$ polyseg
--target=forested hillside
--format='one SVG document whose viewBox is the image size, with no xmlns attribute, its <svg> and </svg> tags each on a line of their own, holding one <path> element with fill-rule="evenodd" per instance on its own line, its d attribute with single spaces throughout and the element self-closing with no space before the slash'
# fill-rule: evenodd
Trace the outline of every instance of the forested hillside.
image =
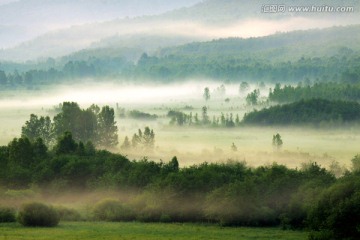
<svg viewBox="0 0 360 240">
<path fill-rule="evenodd" d="M 302 126 L 305 125 L 314 125 L 316 126 L 322 123 L 338 123 L 336 124 L 360 122 L 360 104 L 355 102 L 337 101 L 332 101 L 320 99 L 311 99 L 309 100 L 303 100 L 289 104 L 275 106 L 257 111 L 256 110 L 245 115 L 243 119 L 243 124 L 264 125 L 279 125 L 283 126 L 296 125 Z"/>
</svg>

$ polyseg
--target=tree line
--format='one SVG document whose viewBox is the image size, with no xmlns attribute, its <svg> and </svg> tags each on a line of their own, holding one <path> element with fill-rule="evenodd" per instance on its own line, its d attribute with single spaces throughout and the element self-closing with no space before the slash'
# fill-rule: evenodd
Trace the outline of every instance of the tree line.
<svg viewBox="0 0 360 240">
<path fill-rule="evenodd" d="M 43 86 L 65 82 L 76 79 L 78 81 L 90 78 L 99 79 L 110 78 L 129 79 L 133 81 L 154 81 L 167 82 L 182 81 L 191 77 L 202 77 L 233 82 L 241 82 L 245 80 L 252 82 L 257 82 L 261 81 L 277 83 L 279 82 L 288 84 L 290 83 L 303 81 L 320 82 L 336 82 L 348 84 L 358 84 L 360 81 L 360 71 L 358 67 L 359 55 L 355 53 L 348 55 L 337 55 L 330 57 L 302 57 L 292 61 L 287 61 L 281 60 L 273 62 L 268 59 L 254 56 L 212 55 L 180 55 L 150 56 L 144 53 L 136 63 L 128 62 L 120 57 L 119 58 L 107 59 L 89 58 L 88 60 L 76 61 L 69 61 L 62 66 L 54 67 L 43 69 L 32 69 L 21 72 L 16 70 L 12 72 L 6 72 L 0 68 L 0 85 L 2 90 L 22 88 L 33 89 Z"/>
<path fill-rule="evenodd" d="M 310 99 L 308 100 L 303 100 L 288 104 L 274 106 L 257 111 L 258 110 L 245 114 L 242 123 L 246 124 L 265 125 L 317 125 L 317 126 L 322 123 L 331 123 L 338 124 L 359 122 L 360 118 L 360 104 L 356 102 L 340 101 L 341 100 L 333 101 L 322 99 Z"/>
<path fill-rule="evenodd" d="M 168 162 L 156 162 L 146 159 L 130 161 L 127 157 L 104 150 L 97 150 L 93 145 L 75 141 L 71 133 L 66 131 L 57 141 L 54 148 L 49 150 L 40 137 L 34 143 L 25 137 L 13 139 L 7 146 L 0 146 L 0 185 L 9 189 L 23 189 L 35 185 L 46 192 L 61 193 L 61 191 L 107 189 L 137 192 L 136 197 L 120 204 L 128 211 L 125 219 L 121 212 L 117 221 L 130 221 L 135 220 L 146 221 L 197 222 L 212 222 L 227 226 L 280 226 L 284 228 L 312 230 L 310 239 L 358 239 L 360 235 L 357 229 L 360 217 L 358 203 L 360 191 L 360 156 L 355 156 L 353 160 L 353 172 L 347 171 L 338 180 L 333 174 L 314 162 L 305 164 L 300 169 L 291 169 L 275 163 L 271 165 L 256 167 L 249 167 L 243 162 L 230 161 L 226 163 L 203 163 L 187 167 L 180 167 L 178 159 L 174 157 Z"/>
<path fill-rule="evenodd" d="M 218 127 L 226 127 L 230 128 L 242 125 L 238 114 L 234 115 L 233 113 L 223 113 L 219 116 L 214 116 L 211 118 L 208 113 L 208 108 L 204 105 L 201 110 L 201 116 L 197 113 L 194 114 L 191 112 L 188 114 L 181 111 L 174 110 L 170 110 L 167 115 L 170 119 L 170 125 L 183 126 L 197 126 Z"/>
<path fill-rule="evenodd" d="M 321 83 L 315 83 L 314 85 L 304 84 L 298 84 L 297 86 L 287 85 L 281 86 L 281 84 L 276 84 L 274 89 L 270 89 L 269 96 L 269 100 L 273 102 L 282 103 L 287 103 L 292 102 L 299 101 L 303 99 L 320 98 L 330 100 L 358 101 L 360 100 L 360 85 L 358 84 L 338 83 L 334 82 L 328 83 L 323 82 Z"/>
</svg>

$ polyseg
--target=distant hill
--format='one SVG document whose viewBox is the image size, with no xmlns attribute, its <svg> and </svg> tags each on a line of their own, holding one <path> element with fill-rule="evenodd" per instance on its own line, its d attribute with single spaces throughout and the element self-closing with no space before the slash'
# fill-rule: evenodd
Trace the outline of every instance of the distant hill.
<svg viewBox="0 0 360 240">
<path fill-rule="evenodd" d="M 18 1 L 7 1 L 7 4 L 0 4 L 0 25 L 9 30 L 0 35 L 0 48 L 5 47 L 13 46 L 23 41 L 28 40 L 52 30 L 67 28 L 73 25 L 79 25 L 89 23 L 101 22 L 125 18 L 131 18 L 148 15 L 157 15 L 172 10 L 190 6 L 202 0 L 180 0 L 176 1 L 160 0 L 64 0 L 20 0 Z M 8 28 L 22 29 L 21 34 L 13 34 L 13 30 Z"/>
<path fill-rule="evenodd" d="M 253 38 L 233 38 L 221 39 L 205 42 L 196 42 L 174 47 L 164 48 L 157 52 L 157 56 L 161 57 L 173 55 L 190 56 L 198 57 L 207 55 L 232 56 L 260 56 L 263 58 L 284 60 L 285 59 L 293 60 L 302 56 L 311 57 L 333 56 L 343 51 L 360 51 L 360 25 L 353 25 L 342 27 L 334 27 L 322 29 L 301 30 L 291 32 L 277 33 L 269 36 Z"/>
<path fill-rule="evenodd" d="M 258 83 L 262 82 L 281 83 L 292 85 L 301 82 L 308 84 L 320 82 L 336 82 L 346 84 L 360 83 L 359 61 L 360 57 L 360 25 L 337 27 L 280 33 L 264 37 L 242 39 L 244 38 L 231 38 L 202 42 L 196 42 L 175 47 L 161 48 L 159 47 L 189 41 L 191 40 L 187 38 L 177 38 L 173 36 L 139 35 L 124 37 L 115 37 L 107 39 L 108 45 L 104 41 L 93 44 L 93 48 L 84 49 L 56 59 L 49 59 L 36 63 L 17 64 L 1 62 L 0 69 L 11 75 L 16 70 L 23 72 L 33 70 L 42 70 L 46 71 L 52 68 L 58 69 L 57 79 L 61 81 L 62 76 L 71 76 L 75 78 L 82 76 L 97 78 L 109 77 L 123 79 L 140 79 L 144 80 L 165 82 L 183 81 L 189 79 L 213 79 L 231 82 L 241 82 Z M 94 70 L 84 75 L 81 65 Z M 64 68 L 70 62 L 79 68 Z M 37 75 L 36 71 L 31 72 L 34 84 Z"/>
<path fill-rule="evenodd" d="M 220 38 L 262 36 L 269 35 L 279 31 L 288 31 L 312 28 L 322 28 L 340 24 L 344 25 L 360 23 L 360 2 L 353 0 L 342 0 L 342 4 L 348 6 L 354 6 L 354 13 L 348 13 L 292 13 L 288 12 L 272 14 L 262 12 L 262 6 L 269 4 L 268 0 L 249 1 L 245 0 L 207 0 L 199 2 L 194 0 L 179 1 L 179 8 L 162 14 L 124 19 L 115 19 L 111 21 L 74 26 L 70 28 L 50 32 L 11 48 L 0 51 L 0 60 L 24 61 L 50 57 L 58 57 L 70 54 L 84 49 L 98 47 L 110 49 L 121 48 L 124 42 L 128 43 L 128 48 L 135 48 L 144 36 L 151 36 L 155 43 L 159 41 L 155 40 L 163 37 L 162 46 L 170 46 L 197 41 L 202 41 Z M 103 0 L 92 0 L 84 8 L 76 7 L 78 3 L 83 3 L 88 1 L 74 1 L 74 8 L 66 12 L 64 16 L 70 19 L 76 18 L 87 19 L 89 12 L 98 14 L 99 20 L 102 13 L 109 12 L 109 17 L 114 16 L 112 13 L 121 15 L 125 10 L 118 11 L 116 6 L 109 11 L 98 6 Z M 0 15 L 4 18 L 11 13 L 18 12 L 17 16 L 22 16 L 22 10 L 25 17 L 32 8 L 27 9 L 25 4 L 18 6 L 19 10 L 13 9 L 6 14 L 2 14 L 0 5 Z M 297 5 L 309 5 L 309 1 L 303 0 L 299 1 L 289 0 L 286 6 Z M 165 0 L 160 1 L 160 9 L 165 9 L 164 5 L 174 8 L 178 5 Z M 146 9 L 152 9 L 145 0 L 139 0 L 141 4 L 135 5 Z M 317 5 L 326 4 L 331 5 L 328 0 L 321 0 L 316 2 Z M 274 0 L 270 4 L 278 4 L 284 1 Z M 180 7 L 196 2 L 195 6 L 185 7 Z M 50 17 L 57 17 L 63 15 L 56 13 Z M 46 2 L 64 2 L 59 0 L 52 1 L 46 0 Z M 144 47 L 143 51 L 155 50 Z M 40 11 L 44 13 L 53 13 L 53 11 Z M 173 39 L 187 40 L 178 42 Z M 15 3 L 2 6 L 14 6 Z M 62 19 L 59 23 L 63 23 L 67 19 Z M 95 20 L 97 16 L 89 15 Z M 94 12 L 90 9 L 99 9 Z M 28 0 L 32 2 L 41 0 Z M 109 39 L 117 39 L 109 42 Z M 129 42 L 128 38 L 134 40 Z M 132 1 L 134 4 L 139 1 Z M 59 13 L 62 8 L 58 8 Z M 22 0 L 19 4 L 26 1 Z M 128 10 L 133 9 L 129 6 Z M 64 4 L 70 1 L 66 0 Z M 42 17 L 39 19 L 47 19 Z"/>
<path fill-rule="evenodd" d="M 360 120 L 360 104 L 355 102 L 339 101 L 334 101 L 319 99 L 312 99 L 310 100 L 304 100 L 288 104 L 275 106 L 257 111 L 250 112 L 245 115 L 242 122 L 249 125 L 302 125 L 326 123 L 332 122 L 339 123 L 346 123 L 358 121 Z"/>
</svg>

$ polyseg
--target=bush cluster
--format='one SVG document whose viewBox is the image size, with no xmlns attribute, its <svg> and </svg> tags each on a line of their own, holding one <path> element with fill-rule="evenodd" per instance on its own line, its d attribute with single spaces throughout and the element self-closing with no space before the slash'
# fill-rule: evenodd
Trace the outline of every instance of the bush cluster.
<svg viewBox="0 0 360 240">
<path fill-rule="evenodd" d="M 29 203 L 23 204 L 17 216 L 18 222 L 24 226 L 31 226 L 48 227 L 52 227 L 57 226 L 60 220 L 59 214 L 58 213 L 54 208 L 41 203 L 33 202 L 34 203 Z"/>
<path fill-rule="evenodd" d="M 61 221 L 81 221 L 82 219 L 82 218 L 79 212 L 74 209 L 67 208 L 62 206 L 59 206 L 55 208 L 58 213 L 59 217 Z"/>
<path fill-rule="evenodd" d="M 126 206 L 119 201 L 112 199 L 106 199 L 97 203 L 94 207 L 93 211 L 93 215 L 95 220 L 106 221 L 125 221 L 134 220 L 135 216 L 133 212 Z"/>
<path fill-rule="evenodd" d="M 9 222 L 15 222 L 16 220 L 16 214 L 14 209 L 13 208 L 5 207 L 1 207 L 0 205 L 0 223 Z"/>
</svg>

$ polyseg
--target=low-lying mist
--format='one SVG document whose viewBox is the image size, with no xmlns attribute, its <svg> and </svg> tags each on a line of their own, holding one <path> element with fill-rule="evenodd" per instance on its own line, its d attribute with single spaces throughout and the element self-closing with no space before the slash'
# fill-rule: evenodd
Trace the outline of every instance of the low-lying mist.
<svg viewBox="0 0 360 240">
<path fill-rule="evenodd" d="M 187 166 L 204 162 L 224 162 L 229 159 L 245 161 L 252 166 L 257 166 L 276 162 L 292 167 L 298 167 L 305 162 L 315 161 L 328 168 L 333 162 L 338 162 L 342 166 L 350 166 L 350 159 L 358 153 L 359 137 L 359 127 L 354 126 L 331 128 L 324 127 L 320 129 L 308 127 L 247 127 L 243 126 L 232 128 L 193 126 L 178 126 L 170 124 L 171 120 L 167 115 L 170 110 L 176 110 L 202 118 L 202 109 L 205 105 L 210 120 L 225 115 L 233 114 L 234 119 L 237 114 L 241 120 L 245 113 L 268 106 L 265 100 L 257 106 L 247 106 L 245 99 L 246 95 L 254 89 L 259 87 L 261 96 L 265 99 L 272 85 L 262 86 L 252 84 L 249 89 L 244 92 L 239 92 L 239 84 L 223 84 L 222 82 L 194 80 L 179 84 L 143 84 L 87 83 L 83 83 L 40 90 L 7 92 L 2 92 L 6 97 L 0 99 L 0 145 L 7 145 L 14 137 L 20 137 L 22 127 L 32 113 L 42 116 L 54 117 L 60 103 L 67 101 L 77 102 L 81 108 L 88 108 L 91 104 L 106 105 L 115 108 L 115 118 L 118 127 L 119 145 L 114 151 L 128 155 L 132 159 L 140 159 L 146 156 L 153 160 L 170 159 L 174 156 L 178 156 L 182 166 Z M 147 126 L 155 131 L 155 147 L 153 152 L 143 152 L 120 149 L 126 136 L 131 140 L 133 135 Z M 136 110 L 158 116 L 156 120 L 136 119 L 120 115 L 122 111 L 127 112 Z M 279 151 L 272 146 L 272 136 L 277 133 L 282 136 L 284 143 Z M 210 91 L 210 98 L 207 102 L 203 96 L 206 86 Z M 237 147 L 235 152 L 232 148 L 232 143 Z"/>
</svg>

